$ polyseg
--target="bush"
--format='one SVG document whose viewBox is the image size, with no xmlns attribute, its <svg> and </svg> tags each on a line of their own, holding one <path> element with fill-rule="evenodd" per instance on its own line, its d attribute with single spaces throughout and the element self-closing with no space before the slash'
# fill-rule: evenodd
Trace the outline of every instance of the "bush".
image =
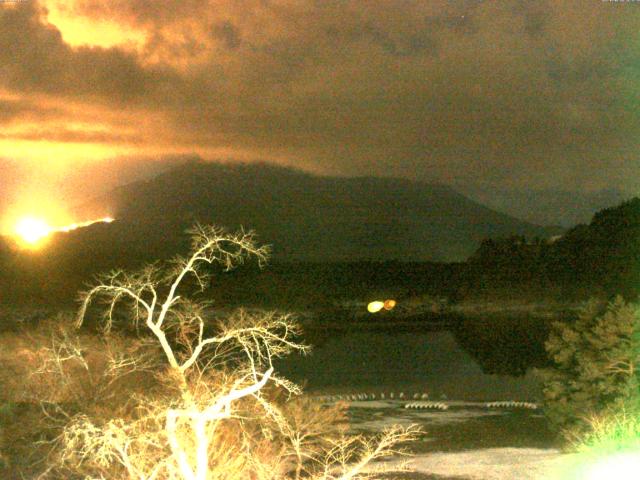
<svg viewBox="0 0 640 480">
<path fill-rule="evenodd" d="M 574 323 L 555 323 L 546 344 L 546 349 L 555 366 L 543 371 L 545 407 L 546 414 L 556 428 L 575 444 L 592 434 L 597 426 L 593 418 L 613 418 L 621 412 L 635 413 L 640 411 L 639 371 L 640 353 L 640 322 L 637 305 L 626 303 L 621 297 L 617 297 L 606 305 L 593 301 L 588 302 L 582 309 Z"/>
<path fill-rule="evenodd" d="M 416 429 L 391 428 L 377 439 L 344 436 L 337 422 L 344 417 L 338 408 L 326 409 L 288 398 L 301 392 L 298 386 L 275 374 L 273 360 L 289 353 L 308 350 L 299 340 L 299 327 L 289 315 L 270 312 L 248 312 L 241 309 L 214 323 L 209 318 L 208 304 L 187 299 L 184 290 L 187 278 L 197 287 L 204 288 L 209 280 L 205 265 L 219 262 L 228 270 L 253 255 L 264 262 L 268 251 L 255 245 L 251 232 L 231 235 L 213 227 L 197 226 L 193 231 L 192 255 L 164 265 L 155 264 L 133 273 L 118 271 L 101 277 L 98 283 L 83 294 L 76 325 L 83 325 L 95 300 L 102 300 L 100 325 L 104 334 L 97 349 L 95 336 L 73 332 L 67 327 L 54 326 L 48 345 L 25 353 L 35 363 L 25 383 L 11 387 L 29 404 L 40 403 L 42 415 L 30 414 L 36 419 L 30 439 L 40 436 L 37 444 L 49 446 L 49 452 L 31 472 L 41 478 L 193 480 L 230 479 L 279 480 L 284 478 L 335 480 L 356 478 L 370 461 L 396 452 L 396 444 L 415 437 Z M 115 335 L 114 331 L 127 318 L 140 333 L 134 338 Z"/>
<path fill-rule="evenodd" d="M 628 413 L 624 410 L 620 412 L 608 415 L 593 416 L 588 419 L 589 431 L 574 446 L 576 450 L 586 453 L 596 453 L 599 455 L 608 455 L 626 451 L 636 452 L 640 451 L 640 419 L 637 414 Z"/>
</svg>

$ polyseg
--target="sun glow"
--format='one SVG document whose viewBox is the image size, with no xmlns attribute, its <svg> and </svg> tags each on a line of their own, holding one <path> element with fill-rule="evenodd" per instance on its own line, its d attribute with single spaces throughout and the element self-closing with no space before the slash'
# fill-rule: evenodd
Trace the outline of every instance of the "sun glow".
<svg viewBox="0 0 640 480">
<path fill-rule="evenodd" d="M 111 217 L 105 217 L 97 219 L 78 223 L 74 223 L 64 226 L 53 229 L 53 232 L 67 232 L 92 225 L 98 223 L 111 223 L 115 220 Z"/>
<path fill-rule="evenodd" d="M 93 220 L 65 225 L 57 227 L 52 227 L 43 219 L 35 217 L 23 217 L 15 224 L 14 233 L 21 245 L 31 249 L 40 247 L 43 243 L 51 234 L 59 232 L 68 232 L 98 223 L 110 223 L 115 220 L 111 217 L 105 217 Z"/>
<path fill-rule="evenodd" d="M 132 49 L 141 48 L 146 41 L 147 35 L 144 31 L 132 28 L 125 23 L 104 19 L 96 19 L 76 14 L 73 8 L 69 6 L 68 0 L 45 0 L 44 4 L 47 9 L 47 21 L 59 29 L 61 35 L 65 42 L 74 47 L 86 45 L 105 48 L 118 47 L 126 47 Z"/>
<path fill-rule="evenodd" d="M 52 229 L 45 220 L 38 218 L 30 217 L 26 217 L 19 220 L 15 228 L 15 232 L 21 241 L 28 246 L 35 246 L 38 244 L 51 233 Z"/>
</svg>

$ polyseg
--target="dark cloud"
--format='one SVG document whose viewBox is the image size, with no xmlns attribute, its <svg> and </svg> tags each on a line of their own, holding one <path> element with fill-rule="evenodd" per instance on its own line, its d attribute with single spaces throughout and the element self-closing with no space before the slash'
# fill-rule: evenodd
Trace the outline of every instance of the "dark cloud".
<svg viewBox="0 0 640 480">
<path fill-rule="evenodd" d="M 228 21 L 223 21 L 213 26 L 212 33 L 214 38 L 223 42 L 226 48 L 233 50 L 237 49 L 241 44 L 241 36 L 238 28 Z"/>
<path fill-rule="evenodd" d="M 24 98 L 2 98 L 0 95 L 0 125 L 6 125 L 13 122 L 22 120 L 33 121 L 40 121 L 44 119 L 54 118 L 60 115 L 61 111 L 55 108 L 43 106 Z"/>
<path fill-rule="evenodd" d="M 218 0 L 214 1 L 76 0 L 68 9 L 89 19 L 108 19 L 146 33 L 147 42 L 139 48 L 73 48 L 64 43 L 56 28 L 43 22 L 43 13 L 33 1 L 0 12 L 0 64 L 6 73 L 0 81 L 13 92 L 42 92 L 108 108 L 133 110 L 143 119 L 156 114 L 162 121 L 157 125 L 145 123 L 143 138 L 190 147 L 201 153 L 222 148 L 332 173 L 395 175 L 439 181 L 525 187 L 529 185 L 592 188 L 614 185 L 629 189 L 640 188 L 640 164 L 637 153 L 640 142 L 640 5 L 593 1 L 502 1 L 400 0 L 383 2 L 339 1 Z M 8 107 L 0 105 L 0 117 L 10 115 Z"/>
<path fill-rule="evenodd" d="M 0 122 L 3 123 L 7 121 L 15 118 L 26 110 L 25 106 L 20 104 L 19 102 L 9 101 L 0 99 Z"/>
</svg>

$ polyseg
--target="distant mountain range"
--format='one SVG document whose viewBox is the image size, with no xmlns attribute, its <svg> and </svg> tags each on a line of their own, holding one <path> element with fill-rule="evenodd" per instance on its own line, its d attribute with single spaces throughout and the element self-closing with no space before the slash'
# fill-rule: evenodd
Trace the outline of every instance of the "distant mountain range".
<svg viewBox="0 0 640 480">
<path fill-rule="evenodd" d="M 508 189 L 491 187 L 467 186 L 454 187 L 459 191 L 475 201 L 499 211 L 531 223 L 545 225 L 557 225 L 568 228 L 576 225 L 589 223 L 593 216 L 594 212 L 617 205 L 633 197 L 632 193 L 626 193 L 616 189 L 605 189 L 589 192 L 570 191 L 555 189 Z"/>
<path fill-rule="evenodd" d="M 570 229 L 554 242 L 533 243 L 523 242 L 516 238 L 497 241 L 493 240 L 484 241 L 472 258 L 467 262 L 468 274 L 477 278 L 470 281 L 474 291 L 508 292 L 511 296 L 518 289 L 530 293 L 537 291 L 540 298 L 554 291 L 559 299 L 566 301 L 571 298 L 583 300 L 593 295 L 606 300 L 619 293 L 630 300 L 637 300 L 640 289 L 640 198 L 635 197 L 618 205 L 595 212 L 589 224 L 580 224 Z"/>
<path fill-rule="evenodd" d="M 187 247 L 183 231 L 196 221 L 224 226 L 233 230 L 240 226 L 257 231 L 261 241 L 272 244 L 274 260 L 312 261 L 401 260 L 432 261 L 462 261 L 472 254 L 483 238 L 516 235 L 545 238 L 561 232 L 559 228 L 546 228 L 519 220 L 476 203 L 446 186 L 391 178 L 361 177 L 354 178 L 317 176 L 291 169 L 263 164 L 232 164 L 189 162 L 148 180 L 126 184 L 77 208 L 79 218 L 107 215 L 115 216 L 117 222 L 73 233 L 68 240 L 78 249 L 87 242 L 145 260 L 165 257 Z"/>
</svg>

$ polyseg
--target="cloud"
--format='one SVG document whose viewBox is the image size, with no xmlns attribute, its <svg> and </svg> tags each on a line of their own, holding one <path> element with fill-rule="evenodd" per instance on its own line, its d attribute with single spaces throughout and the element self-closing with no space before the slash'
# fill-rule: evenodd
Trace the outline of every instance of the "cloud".
<svg viewBox="0 0 640 480">
<path fill-rule="evenodd" d="M 640 187 L 639 134 L 640 7 L 632 4 L 570 0 L 560 2 L 413 0 L 370 2 L 342 0 L 221 0 L 211 1 L 75 0 L 66 12 L 93 21 L 112 21 L 144 33 L 144 45 L 104 48 L 67 45 L 55 26 L 45 24 L 46 12 L 34 2 L 21 2 L 16 8 L 0 10 L 0 64 L 7 72 L 3 87 L 27 95 L 35 92 L 68 99 L 110 112 L 115 118 L 123 111 L 135 131 L 127 133 L 141 146 L 178 145 L 202 154 L 217 150 L 265 158 L 329 173 L 394 175 L 457 183 L 552 186 L 559 183 L 581 189 L 615 185 L 630 189 Z M 116 132 L 114 139 L 86 134 L 85 141 L 128 141 Z M 8 106 L 0 104 L 0 120 L 12 114 Z"/>
<path fill-rule="evenodd" d="M 241 36 L 237 27 L 229 21 L 222 21 L 213 26 L 211 33 L 214 39 L 222 41 L 222 42 L 228 49 L 233 50 L 237 49 L 241 44 Z"/>
<path fill-rule="evenodd" d="M 24 98 L 9 98 L 3 97 L 0 93 L 0 125 L 6 125 L 10 123 L 22 120 L 41 120 L 57 116 L 60 112 L 56 109 L 42 106 Z"/>
<path fill-rule="evenodd" d="M 134 54 L 116 48 L 82 47 L 73 49 L 63 41 L 60 31 L 54 26 L 43 22 L 46 11 L 35 2 L 18 2 L 17 7 L 0 9 L 0 63 L 3 69 L 2 86 L 7 89 L 20 92 L 37 92 L 89 101 L 106 102 L 113 107 L 136 102 L 153 95 L 164 79 L 163 74 L 156 69 L 142 67 Z"/>
<path fill-rule="evenodd" d="M 76 130 L 63 127 L 58 127 L 45 130 L 40 128 L 36 129 L 19 132 L 5 133 L 0 132 L 0 139 L 9 139 L 35 141 L 43 140 L 43 141 L 67 143 L 129 143 L 141 143 L 141 138 L 137 135 L 122 133 L 98 131 Z"/>
</svg>

